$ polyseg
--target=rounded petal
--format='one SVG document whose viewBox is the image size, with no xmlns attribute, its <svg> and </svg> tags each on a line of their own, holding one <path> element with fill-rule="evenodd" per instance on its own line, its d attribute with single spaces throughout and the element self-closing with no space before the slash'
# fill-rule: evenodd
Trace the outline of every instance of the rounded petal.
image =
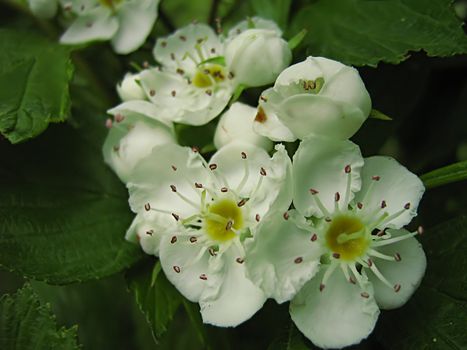
<svg viewBox="0 0 467 350">
<path fill-rule="evenodd" d="M 224 55 L 223 54 L 222 46 L 218 37 L 212 28 L 205 24 L 189 24 L 167 37 L 158 39 L 153 52 L 155 59 L 165 67 L 174 71 L 179 68 L 192 73 L 196 70 L 198 64 L 210 58 Z"/>
<path fill-rule="evenodd" d="M 31 10 L 32 13 L 36 16 L 43 19 L 49 19 L 53 17 L 54 17 L 57 12 L 58 6 L 58 1 L 56 0 L 28 0 L 29 6 Z"/>
<path fill-rule="evenodd" d="M 280 141 L 293 142 L 298 138 L 293 133 L 277 116 L 275 110 L 274 99 L 277 98 L 280 100 L 280 96 L 271 88 L 264 91 L 260 99 L 258 108 L 253 127 L 254 131 L 261 135 L 265 136 L 274 141 Z"/>
<path fill-rule="evenodd" d="M 363 165 L 363 159 L 357 145 L 347 140 L 337 140 L 326 137 L 312 135 L 302 141 L 293 159 L 294 204 L 298 211 L 306 217 L 311 216 L 324 217 L 334 212 L 336 193 L 340 194 L 339 206 L 344 209 L 361 186 L 360 171 Z M 324 213 L 320 205 L 325 207 Z"/>
<path fill-rule="evenodd" d="M 158 14 L 158 8 L 159 0 L 139 0 L 141 1 L 126 2 L 121 5 L 118 10 L 117 15 L 119 23 L 119 27 L 111 42 L 116 53 L 123 54 L 127 54 L 139 48 L 144 42 L 150 33 Z"/>
<path fill-rule="evenodd" d="M 375 299 L 381 309 L 393 309 L 404 305 L 413 294 L 420 284 L 426 269 L 426 257 L 421 245 L 416 239 L 412 237 L 398 242 L 377 248 L 378 252 L 391 256 L 398 254 L 402 260 L 398 261 L 390 261 L 379 259 L 375 259 L 374 263 L 385 278 L 392 283 L 401 285 L 398 292 L 381 282 L 371 270 L 367 269 L 368 278 L 373 285 L 375 292 Z M 409 231 L 403 230 L 387 230 L 394 237 L 409 234 Z"/>
<path fill-rule="evenodd" d="M 280 120 L 301 140 L 311 134 L 322 135 L 339 139 L 348 139 L 356 133 L 366 119 L 367 116 L 359 109 L 350 104 L 331 99 L 323 95 L 301 94 L 286 98 L 279 106 L 277 113 Z"/>
<path fill-rule="evenodd" d="M 243 257 L 235 246 L 231 246 L 222 256 L 212 257 L 222 262 L 212 264 L 207 277 L 208 287 L 204 290 L 200 299 L 201 314 L 203 319 L 203 322 L 222 327 L 234 327 L 242 323 L 252 317 L 263 305 L 266 300 L 264 293 L 247 278 L 245 274 L 245 265 L 237 259 Z"/>
<path fill-rule="evenodd" d="M 253 87 L 266 85 L 272 83 L 281 72 L 290 64 L 292 57 L 291 51 L 286 41 L 281 38 L 276 31 L 263 29 L 248 29 L 227 43 L 225 51 L 225 60 L 228 68 L 233 73 L 236 84 L 242 84 Z M 258 57 L 261 52 L 261 64 L 252 64 Z"/>
<path fill-rule="evenodd" d="M 128 241 L 136 243 L 139 242 L 143 250 L 146 254 L 158 256 L 159 254 L 159 247 L 161 240 L 165 235 L 169 235 L 176 231 L 177 226 L 173 220 L 167 220 L 166 215 L 151 211 L 149 212 L 144 211 L 137 213 L 125 236 Z"/>
<path fill-rule="evenodd" d="M 163 238 L 160 245 L 160 261 L 165 274 L 170 282 L 177 288 L 179 292 L 189 300 L 193 302 L 198 302 L 207 285 L 206 281 L 199 276 L 204 275 L 209 276 L 208 270 L 209 266 L 209 253 L 203 248 L 203 244 L 197 242 L 191 243 L 189 233 L 185 231 L 183 235 L 168 235 Z"/>
<path fill-rule="evenodd" d="M 233 141 L 237 140 L 252 144 L 262 148 L 268 151 L 272 149 L 273 144 L 269 139 L 254 132 L 253 127 L 253 122 L 256 115 L 256 109 L 240 102 L 233 103 L 228 111 L 221 115 L 216 130 L 214 137 L 214 145 L 218 149 Z"/>
<path fill-rule="evenodd" d="M 335 271 L 329 278 L 324 289 L 320 292 L 320 283 L 327 268 L 322 268 L 319 274 L 307 283 L 292 301 L 290 307 L 290 313 L 293 321 L 301 332 L 316 345 L 322 348 L 340 348 L 355 344 L 366 338 L 372 331 L 379 315 L 379 310 L 373 297 L 373 291 L 370 283 L 365 283 L 363 290 L 357 285 L 348 282 L 341 271 Z"/>
<path fill-rule="evenodd" d="M 232 92 L 228 84 L 217 85 L 213 88 L 199 88 L 190 83 L 178 74 L 161 71 L 155 69 L 141 72 L 141 83 L 146 93 L 150 99 L 159 109 L 161 114 L 165 117 L 173 121 L 190 125 L 202 125 L 207 123 L 219 115 L 228 103 L 230 99 Z"/>
<path fill-rule="evenodd" d="M 271 212 L 262 220 L 255 230 L 254 239 L 248 242 L 245 262 L 246 264 L 248 277 L 265 292 L 268 297 L 273 297 L 279 304 L 292 299 L 305 283 L 309 281 L 318 271 L 321 256 L 323 252 L 321 246 L 311 239 L 310 226 L 306 224 L 296 211 L 291 210 L 287 219 L 285 219 L 283 213 Z"/>
<path fill-rule="evenodd" d="M 75 19 L 75 20 L 62 36 L 59 41 L 63 44 L 78 44 L 98 40 L 107 40 L 114 36 L 118 29 L 118 21 L 107 8 L 98 7 Z"/>
<path fill-rule="evenodd" d="M 127 73 L 121 83 L 117 85 L 117 92 L 122 101 L 141 100 L 146 100 L 147 98 L 145 92 L 139 84 L 139 75 L 135 74 Z"/>
<path fill-rule="evenodd" d="M 144 209 L 162 212 L 172 220 L 184 219 L 200 212 L 201 191 L 195 187 L 195 182 L 205 183 L 209 175 L 204 167 L 199 155 L 187 147 L 182 147 L 175 144 L 165 144 L 154 147 L 151 154 L 138 163 L 128 180 L 127 186 L 129 190 L 130 197 L 129 202 L 133 211 L 138 212 Z"/>
<path fill-rule="evenodd" d="M 115 111 L 121 110 L 118 107 L 110 112 L 115 112 L 115 118 L 108 135 L 104 143 L 103 150 L 104 160 L 115 172 L 124 183 L 128 180 L 138 162 L 148 156 L 151 152 L 153 147 L 167 143 L 176 143 L 173 127 L 169 127 L 162 123 L 152 119 L 148 118 L 144 115 L 132 112 L 126 112 L 124 116 Z"/>
<path fill-rule="evenodd" d="M 173 125 L 172 122 L 165 118 L 163 116 L 157 106 L 147 101 L 137 100 L 132 100 L 123 103 L 109 110 L 108 109 L 108 113 L 115 116 L 119 114 L 123 116 L 138 114 L 152 119 L 167 126 L 168 128 L 173 129 Z"/>
<path fill-rule="evenodd" d="M 389 215 L 400 213 L 396 218 L 383 222 L 379 228 L 399 228 L 409 223 L 417 214 L 417 208 L 425 189 L 423 184 L 420 179 L 391 157 L 376 156 L 365 158 L 365 164 L 361 172 L 362 184 L 361 191 L 356 195 L 355 200 L 363 203 L 363 214 L 369 213 L 379 207 L 384 200 L 385 206 L 384 210 Z M 373 180 L 376 176 L 379 180 L 377 181 Z M 368 193 L 370 186 L 372 187 L 370 192 Z"/>
</svg>

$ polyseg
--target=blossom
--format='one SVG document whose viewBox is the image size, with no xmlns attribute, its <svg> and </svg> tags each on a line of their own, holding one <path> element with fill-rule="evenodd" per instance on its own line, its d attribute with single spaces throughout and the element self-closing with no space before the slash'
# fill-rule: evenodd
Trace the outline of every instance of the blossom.
<svg viewBox="0 0 467 350">
<path fill-rule="evenodd" d="M 60 42 L 64 44 L 79 44 L 97 40 L 110 40 L 115 52 L 122 54 L 127 54 L 137 49 L 143 44 L 150 32 L 157 18 L 159 0 L 72 0 L 64 5 L 64 9 L 76 14 L 77 17 L 60 39 Z"/>
<path fill-rule="evenodd" d="M 278 77 L 273 87 L 264 91 L 260 97 L 257 116 L 254 127 L 257 132 L 275 141 L 291 141 L 304 138 L 311 134 L 323 135 L 339 139 L 348 139 L 359 129 L 368 116 L 371 110 L 371 102 L 370 97 L 356 69 L 323 57 L 309 57 L 304 61 L 293 65 L 284 70 Z"/>
<path fill-rule="evenodd" d="M 253 123 L 256 113 L 256 109 L 248 105 L 238 102 L 232 104 L 228 111 L 224 112 L 221 116 L 217 125 L 214 137 L 214 144 L 217 150 L 231 142 L 240 140 L 249 143 L 256 145 L 268 151 L 272 149 L 273 143 L 267 138 L 258 134 L 253 131 Z"/>
<path fill-rule="evenodd" d="M 285 42 L 280 37 L 280 31 L 272 20 L 254 19 L 252 23 L 262 28 L 248 29 L 245 21 L 238 24 L 234 32 L 230 32 L 227 38 L 220 37 L 207 24 L 191 24 L 179 29 L 167 37 L 158 39 L 153 52 L 156 61 L 162 66 L 141 71 L 141 85 L 149 98 L 161 111 L 164 116 L 175 122 L 193 125 L 204 125 L 219 115 L 227 105 L 237 87 L 241 84 L 256 86 L 273 82 L 279 72 L 290 60 L 290 52 L 282 47 Z M 267 56 L 254 55 L 255 50 L 265 50 L 264 45 L 270 49 Z M 268 57 L 268 62 L 263 62 L 264 57 Z M 280 47 L 280 54 L 275 48 Z"/>
<path fill-rule="evenodd" d="M 186 298 L 194 302 L 199 302 L 204 322 L 220 326 L 235 326 L 251 317 L 263 304 L 266 299 L 264 293 L 245 276 L 245 242 L 253 238 L 257 224 L 268 212 L 287 209 L 291 201 L 290 170 L 291 162 L 283 146 L 279 145 L 271 159 L 266 151 L 253 145 L 239 142 L 232 142 L 223 147 L 213 155 L 208 164 L 196 150 L 172 144 L 166 144 L 154 147 L 151 154 L 138 164 L 127 183 L 130 195 L 130 207 L 139 215 L 127 235 L 127 240 L 139 240 L 147 253 L 158 255 L 163 269 L 167 277 Z M 152 215 L 145 218 L 143 212 Z"/>
<path fill-rule="evenodd" d="M 172 123 L 158 117 L 157 109 L 149 102 L 139 101 L 131 101 L 122 104 L 108 111 L 108 113 L 114 116 L 113 120 L 108 118 L 106 125 L 110 129 L 103 147 L 103 153 L 105 162 L 110 166 L 123 182 L 126 182 L 138 162 L 150 154 L 153 147 L 160 144 L 176 142 L 175 135 Z"/>
<path fill-rule="evenodd" d="M 276 78 L 290 63 L 292 58 L 292 54 L 287 42 L 282 37 L 282 32 L 274 22 L 255 17 L 249 20 L 241 22 L 230 31 L 225 46 L 225 58 L 226 64 L 235 77 L 234 79 L 237 84 L 242 84 L 248 86 L 262 86 L 272 83 Z"/>
<path fill-rule="evenodd" d="M 48 19 L 54 17 L 57 12 L 58 8 L 59 2 L 58 0 L 28 0 L 29 7 L 32 13 L 39 18 L 46 19 Z"/>
<path fill-rule="evenodd" d="M 420 179 L 390 157 L 376 156 L 363 159 L 357 146 L 348 140 L 340 140 L 319 136 L 312 136 L 302 141 L 293 159 L 293 177 L 294 189 L 293 202 L 297 212 L 293 212 L 285 224 L 276 213 L 267 218 L 270 223 L 258 228 L 256 237 L 247 251 L 249 258 L 246 262 L 249 276 L 261 286 L 265 293 L 280 302 L 291 299 L 290 313 L 297 327 L 316 345 L 325 348 L 338 348 L 357 343 L 367 336 L 373 329 L 379 314 L 379 309 L 390 309 L 400 307 L 410 298 L 422 279 L 426 266 L 426 258 L 421 246 L 414 237 L 419 231 L 411 233 L 402 228 L 415 216 L 424 188 Z"/>
<path fill-rule="evenodd" d="M 127 73 L 121 83 L 117 85 L 117 92 L 122 101 L 141 100 L 145 100 L 147 99 L 146 95 L 144 91 L 141 87 L 139 82 L 140 78 L 138 74 Z"/>
</svg>

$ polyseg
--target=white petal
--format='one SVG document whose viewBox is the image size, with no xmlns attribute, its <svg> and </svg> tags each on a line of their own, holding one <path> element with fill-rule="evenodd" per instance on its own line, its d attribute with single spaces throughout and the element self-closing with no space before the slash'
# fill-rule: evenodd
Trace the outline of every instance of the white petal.
<svg viewBox="0 0 467 350">
<path fill-rule="evenodd" d="M 401 286 L 398 292 L 381 282 L 371 270 L 367 269 L 368 277 L 372 283 L 375 291 L 375 299 L 381 309 L 392 309 L 397 308 L 405 304 L 418 287 L 424 275 L 426 268 L 426 257 L 421 245 L 416 239 L 412 237 L 398 242 L 377 248 L 377 251 L 386 255 L 393 256 L 397 253 L 401 256 L 401 261 L 390 261 L 374 258 L 375 265 L 385 278 L 394 284 L 398 284 Z M 387 230 L 394 237 L 409 234 L 409 231 L 403 230 Z"/>
<path fill-rule="evenodd" d="M 118 28 L 118 21 L 107 8 L 99 7 L 81 16 L 77 17 L 65 33 L 61 36 L 60 41 L 63 44 L 78 44 L 98 40 L 108 40 L 115 34 Z"/>
<path fill-rule="evenodd" d="M 122 110 L 121 106 L 111 110 L 112 114 L 117 115 L 103 146 L 103 153 L 105 162 L 111 167 L 124 183 L 128 180 L 138 162 L 148 156 L 151 152 L 153 147 L 161 144 L 170 143 L 176 143 L 175 135 L 173 130 L 173 126 L 169 127 L 166 125 L 157 121 L 146 117 L 145 115 L 133 112 L 126 112 L 124 115 L 117 112 Z M 119 118 L 125 118 L 118 122 Z"/>
<path fill-rule="evenodd" d="M 115 51 L 120 54 L 127 54 L 137 49 L 144 43 L 152 28 L 157 17 L 159 0 L 141 0 L 139 1 L 127 2 L 122 4 L 118 9 L 117 15 L 119 22 L 119 28 L 112 40 L 112 45 Z"/>
<path fill-rule="evenodd" d="M 207 123 L 220 114 L 227 104 L 230 99 L 232 92 L 229 84 L 220 84 L 213 87 L 205 88 L 199 88 L 187 82 L 184 78 L 177 74 L 154 69 L 141 72 L 141 84 L 152 102 L 159 108 L 160 114 L 172 121 L 192 125 L 202 125 Z"/>
<path fill-rule="evenodd" d="M 120 114 L 124 116 L 129 115 L 137 114 L 145 116 L 150 118 L 167 126 L 168 128 L 173 129 L 173 125 L 172 122 L 162 116 L 157 106 L 147 101 L 137 100 L 131 100 L 123 103 L 109 110 L 108 109 L 108 113 L 115 116 L 115 115 Z"/>
<path fill-rule="evenodd" d="M 361 191 L 356 195 L 355 200 L 363 203 L 363 214 L 371 212 L 380 207 L 384 199 L 386 207 L 383 210 L 391 215 L 402 211 L 402 214 L 396 218 L 380 225 L 380 228 L 388 227 L 393 228 L 399 228 L 409 223 L 413 217 L 417 216 L 417 208 L 425 189 L 423 184 L 420 179 L 392 158 L 380 156 L 365 158 L 365 164 L 361 172 L 362 184 Z M 379 176 L 379 181 L 371 180 L 375 176 Z M 411 207 L 405 211 L 404 206 L 408 204 Z M 371 192 L 367 194 L 368 190 L 371 185 L 372 187 Z"/>
<path fill-rule="evenodd" d="M 253 127 L 258 134 L 265 136 L 274 141 L 281 141 L 292 142 L 296 140 L 297 138 L 292 132 L 277 116 L 275 111 L 276 107 L 274 104 L 274 99 L 281 99 L 281 97 L 271 88 L 264 91 L 262 94 L 263 99 L 260 99 L 257 113 Z"/>
<path fill-rule="evenodd" d="M 268 297 L 273 297 L 279 304 L 292 299 L 302 286 L 307 282 L 317 273 L 322 251 L 321 245 L 311 240 L 312 235 L 310 225 L 305 225 L 304 219 L 300 217 L 296 211 L 291 210 L 287 221 L 282 213 L 272 212 L 262 220 L 255 231 L 254 239 L 249 242 L 245 261 L 247 268 L 247 276 L 265 292 Z"/>
<path fill-rule="evenodd" d="M 238 140 L 253 144 L 268 151 L 272 149 L 273 144 L 269 139 L 254 132 L 253 128 L 253 124 L 256 114 L 256 108 L 247 105 L 239 102 L 232 104 L 228 111 L 221 115 L 218 123 L 214 137 L 214 144 L 218 150 L 219 149 L 232 141 Z"/>
<path fill-rule="evenodd" d="M 157 40 L 153 53 L 156 60 L 161 63 L 164 67 L 169 68 L 173 71 L 180 68 L 187 72 L 193 73 L 196 69 L 199 63 L 213 57 L 222 56 L 223 54 L 221 43 L 212 28 L 205 24 L 189 24 L 165 38 L 161 38 Z"/>
<path fill-rule="evenodd" d="M 313 135 L 302 141 L 293 158 L 294 206 L 306 217 L 313 215 L 320 217 L 326 216 L 319 206 L 319 200 L 330 215 L 334 212 L 336 192 L 340 194 L 339 206 L 344 209 L 361 186 L 360 171 L 363 165 L 363 160 L 358 146 L 350 141 L 337 140 Z M 319 192 L 313 195 L 311 190 Z M 346 174 L 346 167 L 351 172 Z"/>
<path fill-rule="evenodd" d="M 204 274 L 209 277 L 208 271 L 209 263 L 209 253 L 203 248 L 203 244 L 196 242 L 192 243 L 188 232 L 184 232 L 184 235 L 180 235 L 166 236 L 162 239 L 160 247 L 160 261 L 163 269 L 168 279 L 179 291 L 183 295 L 189 300 L 193 302 L 198 302 L 207 285 L 206 281 L 199 277 Z"/>
<path fill-rule="evenodd" d="M 292 301 L 290 307 L 290 312 L 292 319 L 302 333 L 316 345 L 322 348 L 340 348 L 358 343 L 371 333 L 376 323 L 379 314 L 379 310 L 373 297 L 373 291 L 370 283 L 366 283 L 363 290 L 357 285 L 348 282 L 341 271 L 336 270 L 328 280 L 324 289 L 320 293 L 320 284 L 326 268 L 322 268 L 319 274 L 312 279 L 298 294 Z M 361 293 L 366 293 L 367 298 L 363 297 Z"/>
<path fill-rule="evenodd" d="M 211 258 L 222 261 L 213 263 L 207 276 L 208 288 L 204 290 L 200 300 L 201 311 L 203 322 L 223 327 L 234 327 L 251 318 L 263 305 L 266 300 L 264 293 L 247 278 L 245 274 L 245 265 L 236 260 L 243 257 L 235 246 L 232 246 L 221 256 Z"/>
<path fill-rule="evenodd" d="M 144 159 L 140 161 L 132 173 L 128 181 L 127 185 L 130 195 L 129 203 L 134 212 L 138 212 L 149 207 L 153 210 L 158 210 L 167 211 L 167 216 L 173 220 L 171 213 L 178 215 L 182 219 L 186 218 L 198 213 L 200 209 L 200 201 L 201 191 L 195 188 L 194 182 L 205 183 L 208 176 L 207 170 L 203 166 L 198 154 L 194 152 L 189 148 L 180 146 L 173 144 L 164 144 L 153 148 L 152 153 Z M 171 185 L 175 186 L 172 190 Z"/>
<path fill-rule="evenodd" d="M 348 139 L 356 133 L 366 119 L 367 115 L 353 105 L 329 98 L 324 95 L 300 94 L 284 99 L 277 109 L 277 114 L 282 123 L 288 127 L 300 140 L 311 134 L 321 135 L 341 139 Z"/>
<path fill-rule="evenodd" d="M 141 247 L 146 254 L 158 256 L 159 254 L 159 247 L 161 239 L 166 235 L 170 235 L 177 231 L 177 224 L 172 220 L 167 220 L 167 216 L 153 211 L 142 211 L 136 215 L 131 225 L 127 231 L 125 237 L 128 241 L 140 243 Z"/>
<path fill-rule="evenodd" d="M 43 19 L 49 19 L 55 16 L 56 13 L 58 8 L 58 1 L 56 0 L 28 0 L 29 6 L 31 10 L 32 13 L 36 16 Z"/>
</svg>

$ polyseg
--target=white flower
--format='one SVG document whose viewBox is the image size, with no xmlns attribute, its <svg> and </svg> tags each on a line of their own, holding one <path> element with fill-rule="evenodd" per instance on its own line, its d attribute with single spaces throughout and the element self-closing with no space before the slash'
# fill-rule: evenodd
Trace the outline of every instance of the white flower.
<svg viewBox="0 0 467 350">
<path fill-rule="evenodd" d="M 45 19 L 49 19 L 55 16 L 56 12 L 57 13 L 59 2 L 58 0 L 28 0 L 28 3 L 32 13 L 39 18 Z"/>
<path fill-rule="evenodd" d="M 253 28 L 247 28 L 248 21 L 244 21 L 231 30 L 225 46 L 225 58 L 226 64 L 235 77 L 234 79 L 237 84 L 241 84 L 253 87 L 266 85 L 272 83 L 276 78 L 290 63 L 292 59 L 292 54 L 287 42 L 282 37 L 282 32 L 274 22 L 265 20 L 258 18 L 254 18 L 249 20 Z"/>
<path fill-rule="evenodd" d="M 320 57 L 308 57 L 305 61 L 291 66 L 283 71 L 278 77 L 273 88 L 265 90 L 260 97 L 257 117 L 254 127 L 257 132 L 276 141 L 291 141 L 304 138 L 311 134 L 322 135 L 340 139 L 348 139 L 359 129 L 368 116 L 371 110 L 371 101 L 368 93 L 356 69 L 335 61 Z"/>
<path fill-rule="evenodd" d="M 127 73 L 121 83 L 117 85 L 117 92 L 122 101 L 141 100 L 147 100 L 146 95 L 139 82 L 140 78 L 139 74 L 135 74 Z"/>
<path fill-rule="evenodd" d="M 103 153 L 105 162 L 111 167 L 123 182 L 126 182 L 138 162 L 150 154 L 154 146 L 166 143 L 176 143 L 175 135 L 172 123 L 158 118 L 156 108 L 148 102 L 142 101 L 132 101 L 121 104 L 107 112 L 115 117 L 107 120 L 107 126 L 110 130 L 103 147 Z"/>
<path fill-rule="evenodd" d="M 232 77 L 219 57 L 223 54 L 222 42 L 209 26 L 202 24 L 191 24 L 164 38 L 158 39 L 154 51 L 155 59 L 162 65 L 162 69 L 155 68 L 146 70 L 140 73 L 142 86 L 150 100 L 158 107 L 163 115 L 175 122 L 193 125 L 201 125 L 205 124 L 220 114 L 227 104 L 233 92 Z"/>
<path fill-rule="evenodd" d="M 241 141 L 253 144 L 268 151 L 272 149 L 273 143 L 267 138 L 258 134 L 253 131 L 253 123 L 256 113 L 256 108 L 247 105 L 236 101 L 220 118 L 214 136 L 214 146 L 218 149 L 233 141 Z"/>
<path fill-rule="evenodd" d="M 71 0 L 69 3 L 64 5 L 64 9 L 73 12 L 77 17 L 60 39 L 60 42 L 64 44 L 79 44 L 97 40 L 110 40 L 115 52 L 122 54 L 127 54 L 137 49 L 143 44 L 150 32 L 157 17 L 159 0 Z"/>
<path fill-rule="evenodd" d="M 151 254 L 158 255 L 165 274 L 181 293 L 191 301 L 200 303 L 203 322 L 221 326 L 235 326 L 251 317 L 263 304 L 266 298 L 263 292 L 245 276 L 245 256 L 244 245 L 254 233 L 259 221 L 270 211 L 285 210 L 291 203 L 290 160 L 282 145 L 278 146 L 272 159 L 264 150 L 253 145 L 238 143 L 230 143 L 214 154 L 208 164 L 196 150 L 172 144 L 156 146 L 151 154 L 137 165 L 127 185 L 130 193 L 130 206 L 138 215 L 132 227 L 127 234 L 127 238 L 134 241 L 138 237 L 145 251 Z M 158 214 L 147 218 L 142 216 L 144 212 Z"/>
<path fill-rule="evenodd" d="M 280 302 L 293 298 L 290 308 L 292 318 L 299 329 L 316 345 L 325 348 L 338 348 L 357 343 L 368 336 L 373 329 L 379 314 L 379 308 L 388 309 L 400 307 L 410 298 L 422 279 L 426 266 L 426 258 L 421 246 L 414 237 L 418 232 L 411 233 L 401 228 L 410 222 L 415 215 L 424 190 L 423 184 L 417 177 L 391 158 L 378 156 L 363 159 L 357 146 L 350 141 L 313 136 L 302 141 L 293 160 L 294 206 L 303 218 L 313 216 L 306 225 L 297 213 L 290 217 L 287 224 L 281 223 L 278 213 L 267 218 L 269 224 L 258 228 L 255 239 L 247 251 L 249 258 L 246 262 L 250 278 L 258 283 L 266 293 Z"/>
</svg>

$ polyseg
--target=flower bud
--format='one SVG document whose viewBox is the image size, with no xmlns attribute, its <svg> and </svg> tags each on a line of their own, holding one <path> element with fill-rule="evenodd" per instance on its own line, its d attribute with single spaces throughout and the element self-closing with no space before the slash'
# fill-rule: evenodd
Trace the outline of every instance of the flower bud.
<svg viewBox="0 0 467 350">
<path fill-rule="evenodd" d="M 214 144 L 218 150 L 232 141 L 241 141 L 255 145 L 268 151 L 272 149 L 273 144 L 269 139 L 254 132 L 253 127 L 253 123 L 256 113 L 256 109 L 240 102 L 236 102 L 221 116 L 214 136 Z"/>
<path fill-rule="evenodd" d="M 146 95 L 143 89 L 139 84 L 138 81 L 140 78 L 138 74 L 127 73 L 121 83 L 117 85 L 117 92 L 120 97 L 122 101 L 139 100 L 147 100 Z"/>
<path fill-rule="evenodd" d="M 236 82 L 250 87 L 267 85 L 273 82 L 280 72 L 290 64 L 292 57 L 291 51 L 286 41 L 281 38 L 281 33 L 277 31 L 268 29 L 248 29 L 243 32 L 226 43 L 225 56 L 226 63 L 230 70 L 233 74 Z"/>
<path fill-rule="evenodd" d="M 166 143 L 176 143 L 173 128 L 164 123 L 150 118 L 144 115 L 129 112 L 124 115 L 120 114 L 117 108 L 109 112 L 114 114 L 114 121 L 107 124 L 110 129 L 103 147 L 104 160 L 114 171 L 121 180 L 126 183 L 137 163 L 151 153 L 154 146 Z"/>
<path fill-rule="evenodd" d="M 28 0 L 29 6 L 32 13 L 39 18 L 44 19 L 49 19 L 55 16 L 56 13 L 58 8 L 58 1 L 56 0 Z"/>
<path fill-rule="evenodd" d="M 371 99 L 357 70 L 336 61 L 320 57 L 308 57 L 305 61 L 291 66 L 283 71 L 278 77 L 273 88 L 266 90 L 260 98 L 258 111 L 261 112 L 261 118 L 255 118 L 255 130 L 260 133 L 269 137 L 274 140 L 279 141 L 281 136 L 285 134 L 292 135 L 296 138 L 302 139 L 311 134 L 322 135 L 339 139 L 347 139 L 356 133 L 368 116 L 371 110 Z"/>
</svg>

